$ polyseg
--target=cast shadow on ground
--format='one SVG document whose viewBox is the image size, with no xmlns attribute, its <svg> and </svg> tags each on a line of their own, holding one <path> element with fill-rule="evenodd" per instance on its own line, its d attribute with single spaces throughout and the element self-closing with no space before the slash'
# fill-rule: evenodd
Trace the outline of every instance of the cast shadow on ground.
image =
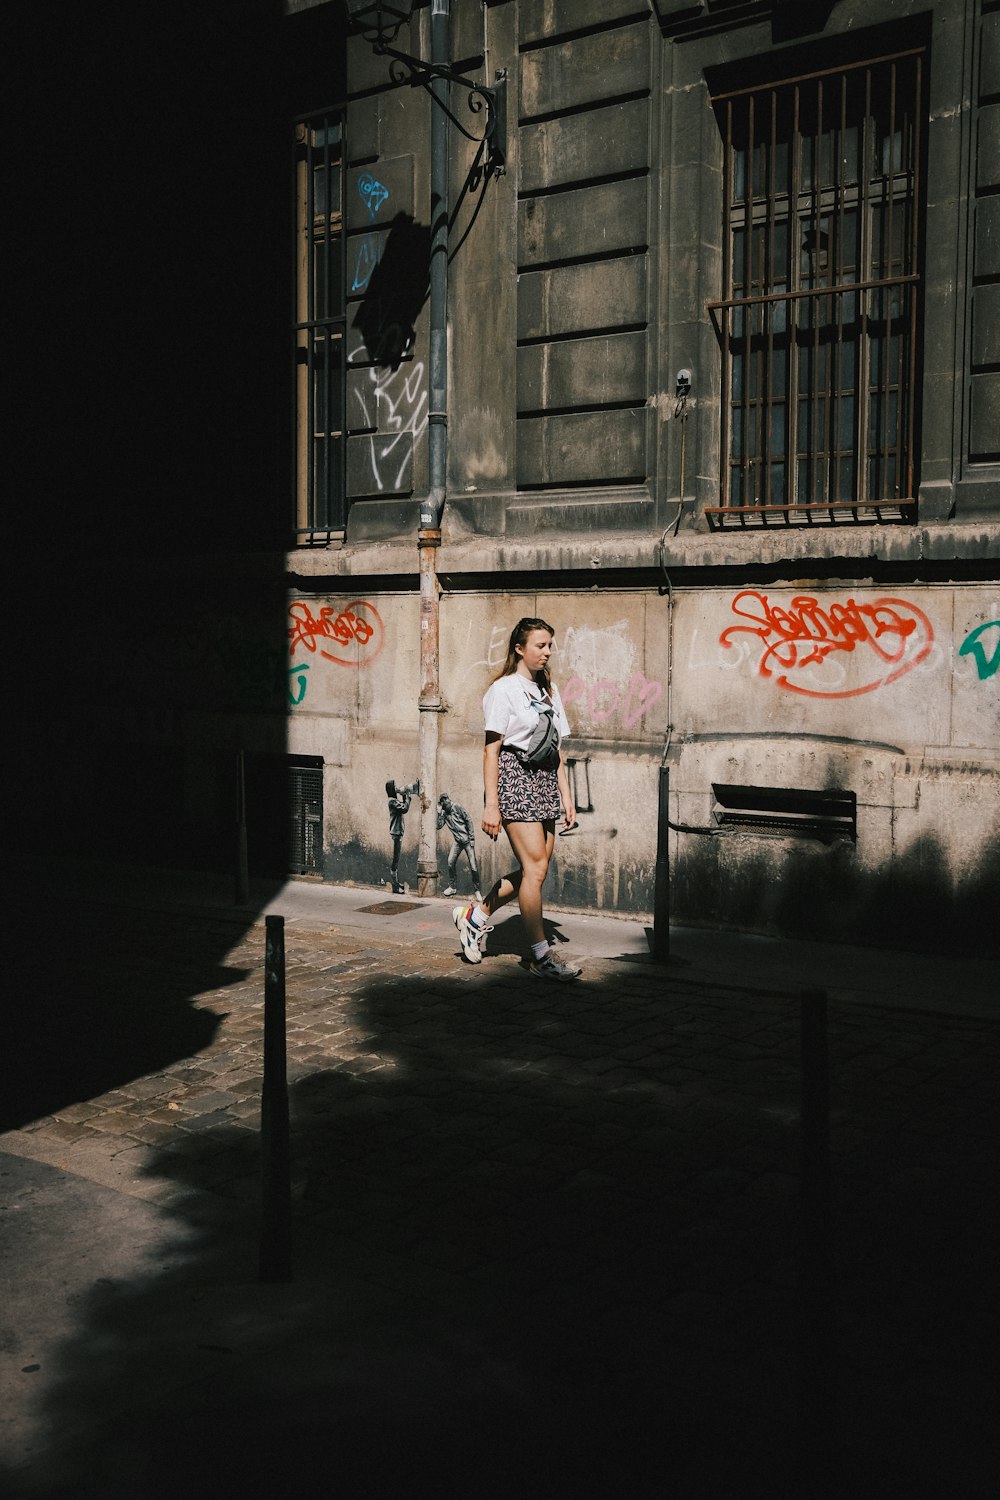
<svg viewBox="0 0 1000 1500">
<path fill-rule="evenodd" d="M 239 983 L 250 972 L 224 965 L 222 959 L 253 918 L 191 919 L 180 933 L 176 916 L 79 900 L 61 903 L 57 921 L 46 915 L 42 932 L 38 905 L 8 906 L 16 937 L 8 974 L 8 1002 L 0 1010 L 0 1053 L 5 1077 L 0 1098 L 0 1130 L 17 1128 L 77 1102 L 89 1100 L 192 1057 L 211 1042 L 218 1025 L 218 1014 L 192 1006 L 191 997 Z M 163 933 L 178 933 L 174 952 L 165 952 Z"/>
<path fill-rule="evenodd" d="M 797 1403 L 817 1352 L 800 1348 L 796 1017 L 781 999 L 705 990 L 630 970 L 621 980 L 560 987 L 440 978 L 371 983 L 355 997 L 361 1049 L 350 1064 L 292 1081 L 294 1283 L 256 1285 L 256 1138 L 228 1127 L 189 1137 L 150 1168 L 178 1189 L 171 1211 L 190 1246 L 184 1267 L 92 1300 L 63 1356 L 63 1379 L 46 1412 L 52 1431 L 64 1431 L 65 1500 L 291 1492 L 380 1497 L 430 1492 L 447 1500 L 732 1494 L 929 1494 L 947 1478 L 953 1494 L 978 1495 L 973 1468 L 990 1419 L 982 1372 L 994 1278 L 996 1210 L 968 1148 L 984 1118 L 997 1028 L 936 1017 L 908 1017 L 898 1058 L 907 1083 L 850 1061 L 885 1044 L 886 1023 L 859 1009 L 838 1017 L 830 1039 L 846 1085 L 837 1112 L 838 1343 L 821 1372 L 829 1403 L 804 1475 L 796 1463 Z M 173 1325 L 189 1331 L 190 1380 L 150 1393 L 151 1352 Z M 229 1161 L 210 1203 L 202 1189 L 223 1152 Z M 927 1165 L 927 1122 L 936 1126 L 936 1164 Z"/>
<path fill-rule="evenodd" d="M 504 911 L 503 916 L 488 934 L 485 951 L 492 957 L 503 955 L 521 955 L 530 954 L 530 944 L 527 939 L 522 917 L 516 909 L 510 912 Z M 544 921 L 545 933 L 551 945 L 565 944 L 571 941 L 559 922 L 546 915 Z M 461 958 L 461 946 L 456 938 L 455 955 Z M 527 971 L 527 960 L 522 967 Z"/>
</svg>

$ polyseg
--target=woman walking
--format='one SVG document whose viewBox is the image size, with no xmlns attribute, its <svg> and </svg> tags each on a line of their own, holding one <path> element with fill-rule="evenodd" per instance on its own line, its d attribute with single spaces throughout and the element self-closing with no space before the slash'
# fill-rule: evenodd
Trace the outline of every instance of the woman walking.
<svg viewBox="0 0 1000 1500">
<path fill-rule="evenodd" d="M 576 825 L 576 817 L 561 749 L 555 748 L 544 764 L 526 764 L 524 759 L 545 718 L 552 718 L 561 739 L 571 732 L 559 694 L 547 671 L 555 634 L 548 623 L 537 618 L 522 618 L 511 633 L 505 664 L 483 699 L 485 725 L 483 830 L 494 840 L 504 828 L 519 868 L 501 877 L 482 900 L 454 907 L 453 915 L 466 960 L 479 964 L 493 914 L 516 895 L 531 949 L 530 972 L 542 978 L 570 981 L 579 977 L 580 968 L 556 959 L 543 927 L 542 890 L 554 847 L 556 819 L 562 814 L 566 830 Z"/>
</svg>

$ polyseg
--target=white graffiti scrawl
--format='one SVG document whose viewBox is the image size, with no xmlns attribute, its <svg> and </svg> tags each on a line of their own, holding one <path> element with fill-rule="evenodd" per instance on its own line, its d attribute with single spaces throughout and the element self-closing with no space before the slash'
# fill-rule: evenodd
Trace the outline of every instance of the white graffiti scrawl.
<svg viewBox="0 0 1000 1500">
<path fill-rule="evenodd" d="M 425 365 L 422 361 L 404 365 L 394 371 L 372 367 L 359 371 L 360 378 L 354 387 L 354 398 L 360 411 L 359 426 L 375 430 L 377 434 L 370 445 L 372 476 L 379 492 L 398 490 L 402 487 L 411 458 L 428 425 L 429 402 Z M 366 356 L 361 345 L 352 358 L 360 360 Z"/>
</svg>

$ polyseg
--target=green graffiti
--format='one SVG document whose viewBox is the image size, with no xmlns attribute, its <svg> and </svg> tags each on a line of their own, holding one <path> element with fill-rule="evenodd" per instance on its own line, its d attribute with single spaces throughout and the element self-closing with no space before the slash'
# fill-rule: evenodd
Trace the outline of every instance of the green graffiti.
<svg viewBox="0 0 1000 1500">
<path fill-rule="evenodd" d="M 976 665 L 979 679 L 984 680 L 995 675 L 1000 667 L 1000 620 L 985 622 L 969 633 L 959 649 L 959 655 L 972 655 Z M 996 630 L 998 633 L 993 643 L 992 655 L 988 653 L 982 637 L 988 630 Z"/>
<path fill-rule="evenodd" d="M 305 696 L 308 683 L 307 675 L 309 668 L 309 663 L 302 663 L 288 668 L 289 675 L 288 688 L 289 705 L 293 707 L 301 703 Z"/>
</svg>

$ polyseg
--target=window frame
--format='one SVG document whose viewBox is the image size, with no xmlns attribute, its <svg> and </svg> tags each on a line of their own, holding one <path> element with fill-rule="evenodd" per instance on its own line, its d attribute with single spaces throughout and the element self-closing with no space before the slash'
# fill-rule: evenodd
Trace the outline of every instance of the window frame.
<svg viewBox="0 0 1000 1500">
<path fill-rule="evenodd" d="M 346 109 L 334 107 L 302 115 L 294 121 L 295 270 L 294 275 L 294 529 L 298 544 L 342 538 L 346 530 L 347 372 L 347 265 L 345 189 L 346 161 Z"/>
<path fill-rule="evenodd" d="M 921 333 L 922 225 L 925 192 L 924 139 L 927 47 L 921 44 L 730 88 L 721 84 L 710 92 L 723 147 L 722 271 L 724 296 L 706 303 L 721 351 L 720 504 L 705 507 L 711 529 L 916 520 L 917 360 Z M 826 235 L 827 262 L 803 271 L 806 225 L 816 247 Z M 849 446 L 837 442 L 831 411 L 853 403 Z M 803 372 L 824 356 L 828 377 L 803 394 Z M 852 493 L 842 494 L 830 478 L 850 457 Z M 854 262 L 844 259 L 846 215 L 856 215 Z M 854 180 L 845 168 L 848 130 L 856 131 Z M 897 341 L 895 370 L 878 369 L 878 356 Z M 783 229 L 787 244 L 780 278 L 773 248 Z M 840 89 L 837 123 L 830 126 L 829 93 Z M 845 350 L 853 352 L 853 383 L 844 384 Z M 845 312 L 853 301 L 855 333 L 845 339 Z M 815 468 L 802 493 L 800 467 L 803 459 Z M 778 185 L 779 144 L 787 150 L 787 167 Z M 766 137 L 754 113 L 759 100 L 764 106 Z M 824 182 L 819 159 L 825 148 L 831 170 Z M 812 134 L 803 129 L 803 112 L 813 114 Z M 885 222 L 881 245 L 875 243 L 880 212 Z M 743 265 L 737 265 L 736 247 L 743 233 Z M 803 410 L 811 437 L 799 437 Z M 858 81 L 863 85 L 863 109 L 857 114 Z M 803 158 L 811 152 L 810 172 L 801 172 Z M 896 404 L 891 440 L 887 419 Z M 877 449 L 870 444 L 874 430 L 881 432 Z M 892 236 L 900 229 L 898 255 Z"/>
</svg>

